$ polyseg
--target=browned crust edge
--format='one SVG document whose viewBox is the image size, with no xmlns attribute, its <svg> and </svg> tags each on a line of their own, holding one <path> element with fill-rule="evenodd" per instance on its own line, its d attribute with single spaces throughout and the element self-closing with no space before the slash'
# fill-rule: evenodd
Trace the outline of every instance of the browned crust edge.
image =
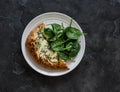
<svg viewBox="0 0 120 92">
<path fill-rule="evenodd" d="M 36 40 L 35 41 L 36 38 L 35 37 L 36 33 L 40 30 L 37 30 L 38 28 L 42 30 L 44 29 L 45 25 L 46 24 L 42 23 L 41 24 L 34 28 L 30 33 L 27 38 L 26 42 L 25 46 L 26 44 L 26 47 L 33 58 L 41 65 L 46 68 L 57 69 L 65 69 L 63 70 L 69 69 L 66 63 L 67 62 L 62 61 L 56 62 L 55 63 L 51 62 L 45 58 L 39 57 L 37 53 L 36 44 L 35 46 Z"/>
</svg>

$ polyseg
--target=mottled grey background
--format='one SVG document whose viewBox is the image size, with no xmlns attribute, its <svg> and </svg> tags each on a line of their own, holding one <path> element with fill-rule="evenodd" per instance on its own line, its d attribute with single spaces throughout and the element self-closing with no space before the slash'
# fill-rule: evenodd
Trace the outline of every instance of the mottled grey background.
<svg viewBox="0 0 120 92">
<path fill-rule="evenodd" d="M 120 92 L 120 0 L 0 0 L 0 92 Z M 66 75 L 59 77 L 47 77 L 40 74 L 31 69 L 25 61 L 22 55 L 21 48 L 21 38 L 23 31 L 25 27 L 28 23 L 32 19 L 38 15 L 47 12 L 51 12 L 49 11 L 56 12 L 61 12 L 66 14 L 74 18 L 81 26 L 84 32 L 89 33 L 86 37 L 86 49 L 85 54 L 81 62 L 77 68 L 70 73 Z"/>
</svg>

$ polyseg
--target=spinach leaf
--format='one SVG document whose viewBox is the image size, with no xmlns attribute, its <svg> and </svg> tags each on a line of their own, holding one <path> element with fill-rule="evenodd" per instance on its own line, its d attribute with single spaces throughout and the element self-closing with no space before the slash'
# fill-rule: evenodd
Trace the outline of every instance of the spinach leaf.
<svg viewBox="0 0 120 92">
<path fill-rule="evenodd" d="M 53 29 L 47 28 L 45 28 L 44 31 L 45 37 L 50 38 L 54 36 L 54 34 L 52 30 Z"/>
<path fill-rule="evenodd" d="M 52 48 L 53 48 L 60 45 L 64 44 L 67 40 L 63 40 L 65 39 L 61 40 L 57 40 L 53 42 L 50 43 L 52 44 L 50 44 Z"/>
<path fill-rule="evenodd" d="M 73 45 L 73 43 L 71 42 L 69 42 L 65 45 L 67 46 L 63 49 L 69 51 L 72 49 Z"/>
<path fill-rule="evenodd" d="M 69 56 L 63 52 L 58 52 L 58 56 L 62 59 L 64 60 L 68 60 L 69 58 Z"/>
<path fill-rule="evenodd" d="M 49 39 L 49 42 L 52 42 L 57 40 L 57 36 L 55 35 L 54 37 Z"/>
<path fill-rule="evenodd" d="M 57 39 L 59 39 L 62 35 L 63 37 L 64 32 L 65 31 L 61 30 L 57 32 Z"/>
<path fill-rule="evenodd" d="M 70 51 L 69 54 L 70 57 L 72 57 L 76 56 L 80 49 L 80 45 L 76 40 L 74 43 L 73 41 L 73 46 Z"/>
<path fill-rule="evenodd" d="M 58 33 L 54 36 L 52 37 L 54 38 L 50 38 L 49 41 L 52 42 L 58 40 L 63 39 L 64 35 L 64 34 L 63 30 L 62 30 L 58 31 Z"/>
<path fill-rule="evenodd" d="M 61 30 L 61 26 L 59 24 L 55 23 L 51 24 L 51 25 L 54 33 L 57 34 L 57 32 Z"/>
<path fill-rule="evenodd" d="M 64 44 L 56 46 L 55 47 L 51 46 L 51 49 L 58 52 L 58 51 L 62 51 L 64 47 Z"/>
<path fill-rule="evenodd" d="M 83 35 L 82 34 L 79 29 L 72 27 L 68 27 L 64 30 L 66 30 L 66 36 L 71 39 L 77 39 L 81 36 L 79 35 Z"/>
</svg>

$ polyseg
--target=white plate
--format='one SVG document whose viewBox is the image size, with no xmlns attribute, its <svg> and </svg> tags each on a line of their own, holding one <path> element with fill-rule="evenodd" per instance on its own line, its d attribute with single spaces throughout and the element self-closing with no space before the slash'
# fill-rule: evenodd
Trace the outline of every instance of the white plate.
<svg viewBox="0 0 120 92">
<path fill-rule="evenodd" d="M 49 26 L 50 28 L 49 24 L 53 23 L 57 23 L 59 24 L 63 23 L 65 27 L 69 25 L 72 18 L 64 14 L 55 12 L 48 12 L 50 13 L 45 13 L 40 15 L 36 17 L 32 20 L 29 23 L 26 27 L 23 33 L 21 42 L 22 52 L 25 59 L 30 66 L 31 67 L 36 71 L 39 73 L 44 74 L 42 75 L 53 76 L 58 76 L 66 74 L 73 70 L 80 62 L 83 56 L 85 49 L 85 40 L 84 36 L 81 36 L 78 41 L 79 41 L 79 42 L 81 46 L 81 48 L 77 56 L 75 57 L 74 62 L 67 62 L 68 66 L 71 69 L 67 70 L 53 70 L 47 69 L 35 63 L 35 62 L 31 57 L 26 49 L 25 45 L 26 39 L 31 30 L 39 24 L 43 22 L 45 23 L 47 27 Z M 72 26 L 76 28 L 80 29 L 81 33 L 82 31 L 82 29 L 81 28 L 75 20 L 73 20 Z"/>
</svg>

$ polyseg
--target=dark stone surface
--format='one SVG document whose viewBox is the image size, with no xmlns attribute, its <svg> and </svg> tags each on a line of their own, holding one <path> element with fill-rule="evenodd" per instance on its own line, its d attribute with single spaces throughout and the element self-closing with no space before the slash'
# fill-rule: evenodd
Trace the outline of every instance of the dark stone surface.
<svg viewBox="0 0 120 92">
<path fill-rule="evenodd" d="M 120 0 L 0 0 L 0 92 L 120 92 Z M 64 13 L 74 18 L 81 26 L 84 32 L 87 32 L 88 34 L 86 37 L 86 49 L 84 57 L 78 67 L 70 73 L 66 75 L 59 77 L 49 77 L 39 74 L 30 68 L 23 58 L 21 50 L 21 37 L 24 29 L 28 22 L 32 19 L 38 15 L 50 11 L 55 11 Z"/>
</svg>

